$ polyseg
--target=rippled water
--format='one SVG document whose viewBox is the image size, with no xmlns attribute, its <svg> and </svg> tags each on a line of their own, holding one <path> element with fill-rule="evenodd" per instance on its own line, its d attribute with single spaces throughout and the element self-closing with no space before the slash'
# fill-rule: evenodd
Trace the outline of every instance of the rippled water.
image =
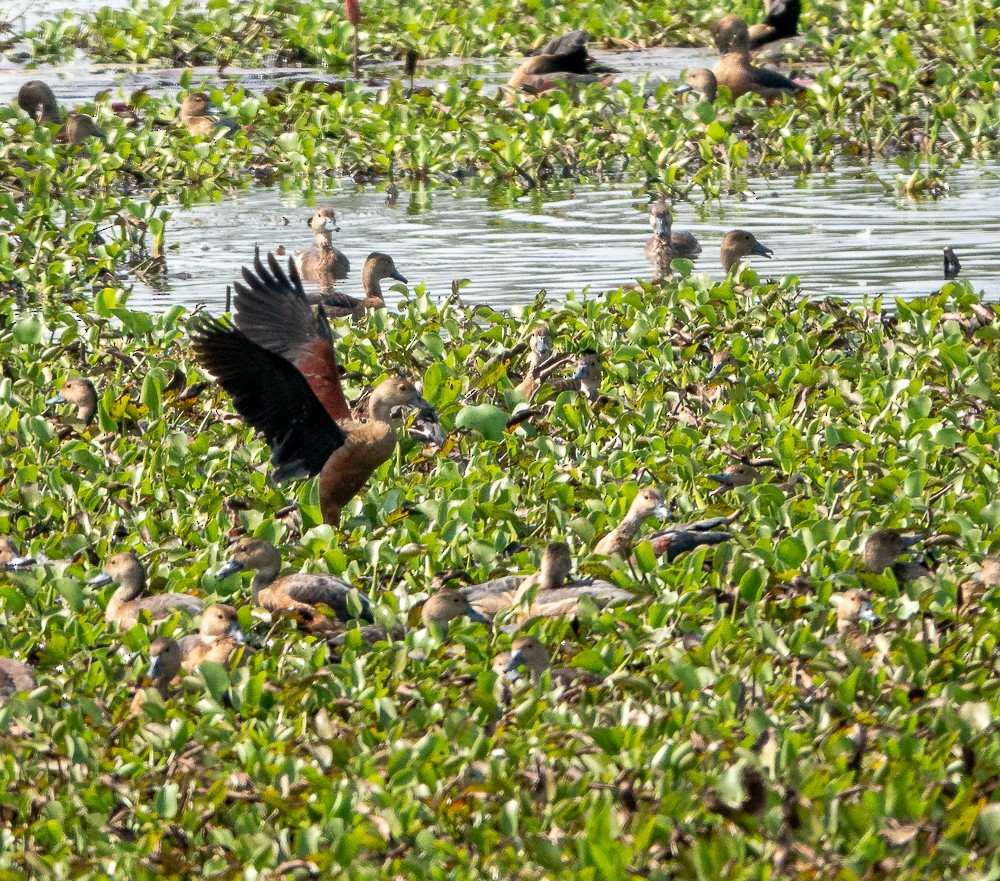
<svg viewBox="0 0 1000 881">
<path fill-rule="evenodd" d="M 315 200 L 336 207 L 341 230 L 334 241 L 352 260 L 351 276 L 341 286 L 350 293 L 360 294 L 360 267 L 370 250 L 388 251 L 411 284 L 423 281 L 433 296 L 447 296 L 454 280 L 469 279 L 463 298 L 500 307 L 528 301 L 543 287 L 555 298 L 582 289 L 603 290 L 649 274 L 642 250 L 649 233 L 645 201 L 640 190 L 624 183 L 584 186 L 525 197 L 510 203 L 474 187 L 403 192 L 394 208 L 385 206 L 385 193 L 346 182 Z M 748 181 L 755 198 L 699 208 L 685 202 L 674 205 L 675 227 L 694 231 L 704 246 L 695 270 L 721 276 L 717 250 L 724 231 L 739 227 L 750 229 L 775 253 L 773 259 L 755 261 L 761 273 L 771 277 L 798 275 L 805 293 L 859 298 L 864 295 L 910 298 L 938 289 L 942 282 L 942 247 L 954 246 L 963 264 L 962 276 L 989 295 L 1000 294 L 1000 201 L 994 196 L 1000 176 L 1000 164 L 948 169 L 949 196 L 912 202 L 895 193 L 896 168 L 887 165 L 812 176 Z M 225 287 L 251 259 L 255 242 L 265 251 L 280 244 L 294 251 L 312 245 L 306 222 L 312 211 L 299 194 L 260 188 L 227 201 L 175 212 L 168 226 L 168 243 L 180 246 L 168 255 L 168 273 L 164 293 L 137 284 L 132 306 L 157 311 L 175 303 L 205 303 L 219 311 L 225 302 Z"/>
</svg>

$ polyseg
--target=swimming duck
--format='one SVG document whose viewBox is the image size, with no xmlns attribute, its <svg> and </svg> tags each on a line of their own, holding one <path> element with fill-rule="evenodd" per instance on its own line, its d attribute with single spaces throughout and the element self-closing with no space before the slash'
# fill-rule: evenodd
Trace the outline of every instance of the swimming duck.
<svg viewBox="0 0 1000 881">
<path fill-rule="evenodd" d="M 6 536 L 0 536 L 0 568 L 10 571 L 32 568 L 36 562 L 33 558 L 20 555 L 16 545 L 10 537 Z"/>
<path fill-rule="evenodd" d="M 653 516 L 662 521 L 667 519 L 669 515 L 662 492 L 654 487 L 646 487 L 638 492 L 621 522 L 598 542 L 593 553 L 604 556 L 619 556 L 627 559 L 631 553 L 635 538 L 646 519 Z"/>
<path fill-rule="evenodd" d="M 392 258 L 384 253 L 373 252 L 366 260 L 362 272 L 362 286 L 365 294 L 364 298 L 358 298 L 338 292 L 321 295 L 319 301 L 328 315 L 334 317 L 352 316 L 354 320 L 360 320 L 368 309 L 380 309 L 386 306 L 380 282 L 387 277 L 407 284 L 407 279 L 396 267 Z"/>
<path fill-rule="evenodd" d="M 268 256 L 270 272 L 256 259 L 255 274 L 244 268 L 246 286 L 236 283 L 236 327 L 205 317 L 192 322 L 191 337 L 198 359 L 234 399 L 235 406 L 245 420 L 263 434 L 271 447 L 276 480 L 320 475 L 321 508 L 325 524 L 338 525 L 343 507 L 363 488 L 371 474 L 394 454 L 397 436 L 389 418 L 394 407 L 409 406 L 434 414 L 411 380 L 398 376 L 389 377 L 374 389 L 368 402 L 369 422 L 353 419 L 342 389 L 330 328 L 322 308 L 314 315 L 293 264 L 286 276 L 272 254 Z"/>
<path fill-rule="evenodd" d="M 151 643 L 149 648 L 150 662 L 147 675 L 162 701 L 168 700 L 172 693 L 172 683 L 180 674 L 182 667 L 182 651 L 177 641 L 172 638 L 160 636 Z M 130 705 L 130 715 L 141 716 L 147 700 L 146 689 L 141 687 L 137 689 Z"/>
<path fill-rule="evenodd" d="M 202 92 L 187 93 L 181 104 L 179 112 L 179 118 L 181 123 L 192 136 L 211 138 L 219 131 L 224 129 L 226 137 L 233 137 L 235 133 L 240 127 L 235 121 L 227 117 L 218 117 L 213 114 L 213 105 L 208 95 Z"/>
<path fill-rule="evenodd" d="M 26 663 L 7 657 L 0 657 L 0 705 L 19 692 L 31 691 L 38 686 L 33 667 Z"/>
<path fill-rule="evenodd" d="M 798 93 L 803 89 L 791 80 L 775 71 L 750 65 L 750 39 L 746 22 L 735 16 L 727 16 L 717 22 L 716 41 L 723 55 L 712 70 L 719 86 L 727 86 L 734 100 L 749 92 L 755 92 L 766 98 L 777 98 Z"/>
<path fill-rule="evenodd" d="M 285 610 L 306 612 L 310 619 L 318 606 L 328 606 L 340 621 L 348 621 L 355 617 L 349 607 L 348 597 L 356 589 L 342 579 L 324 573 L 296 573 L 280 578 L 281 557 L 274 545 L 263 539 L 243 537 L 231 548 L 229 561 L 216 573 L 216 578 L 224 578 L 234 573 L 247 570 L 257 570 L 250 584 L 254 602 L 272 613 Z M 373 621 L 370 601 L 362 593 L 356 593 L 361 611 L 357 617 L 369 622 Z"/>
<path fill-rule="evenodd" d="M 632 599 L 632 594 L 605 581 L 594 579 L 568 581 L 573 566 L 569 546 L 563 542 L 550 542 L 545 548 L 539 569 L 536 573 L 528 576 L 512 575 L 464 588 L 459 591 L 478 611 L 491 617 L 502 611 L 520 606 L 533 590 L 534 597 L 525 617 L 559 617 L 575 614 L 582 597 L 587 596 L 598 606 Z"/>
<path fill-rule="evenodd" d="M 688 71 L 684 83 L 674 91 L 679 95 L 691 91 L 698 93 L 701 101 L 712 103 L 716 100 L 718 83 L 713 72 L 705 67 Z"/>
<path fill-rule="evenodd" d="M 538 95 L 556 87 L 561 82 L 569 86 L 582 85 L 599 82 L 610 83 L 612 70 L 597 63 L 589 54 L 587 47 L 588 33 L 579 30 L 549 41 L 538 54 L 527 58 L 514 72 L 507 85 Z"/>
<path fill-rule="evenodd" d="M 169 593 L 147 596 L 142 596 L 146 586 L 146 570 L 134 551 L 116 553 L 105 562 L 103 573 L 91 579 L 87 584 L 99 587 L 115 581 L 119 586 L 112 596 L 105 610 L 105 620 L 129 630 L 138 623 L 140 613 L 147 612 L 154 623 L 168 617 L 178 610 L 182 610 L 192 615 L 200 615 L 204 609 L 204 600 L 189 594 Z"/>
<path fill-rule="evenodd" d="M 230 656 L 246 641 L 246 637 L 239 625 L 236 609 L 227 604 L 217 604 L 205 609 L 202 614 L 198 634 L 193 634 L 183 637 L 179 642 L 182 659 L 181 664 L 186 671 L 193 672 L 205 661 L 212 661 L 225 665 L 228 661 Z"/>
<path fill-rule="evenodd" d="M 733 230 L 725 234 L 722 240 L 720 251 L 720 256 L 722 265 L 727 274 L 745 257 L 754 256 L 762 256 L 769 259 L 773 252 L 758 241 L 752 233 L 744 230 Z"/>
<path fill-rule="evenodd" d="M 83 427 L 88 425 L 95 419 L 98 403 L 98 398 L 94 384 L 89 379 L 74 377 L 67 380 L 57 395 L 45 401 L 46 406 L 68 403 L 73 405 L 77 408 L 76 419 Z"/>
<path fill-rule="evenodd" d="M 697 257 L 702 252 L 702 248 L 696 237 L 692 233 L 684 231 L 673 231 L 672 226 L 672 214 L 670 205 L 662 198 L 653 204 L 650 210 L 649 221 L 654 234 L 647 242 L 645 249 L 645 255 L 650 261 L 655 261 L 659 247 L 664 243 L 669 242 L 669 249 L 673 257 L 692 258 Z"/>
<path fill-rule="evenodd" d="M 944 278 L 947 280 L 952 280 L 958 277 L 961 271 L 961 264 L 954 250 L 950 247 L 943 248 L 943 260 Z"/>
<path fill-rule="evenodd" d="M 339 232 L 340 228 L 337 224 L 334 209 L 326 207 L 316 209 L 308 223 L 315 236 L 314 248 L 294 254 L 293 258 L 300 277 L 306 281 L 328 283 L 333 280 L 346 279 L 351 265 L 347 256 L 333 245 L 332 236 L 333 232 Z"/>
<path fill-rule="evenodd" d="M 62 120 L 62 115 L 55 97 L 50 87 L 42 81 L 32 80 L 23 84 L 18 91 L 17 100 L 19 107 L 38 123 L 53 124 L 59 124 Z"/>
<path fill-rule="evenodd" d="M 533 682 L 538 683 L 548 670 L 552 686 L 565 686 L 576 683 L 585 687 L 600 686 L 604 681 L 603 677 L 585 670 L 571 667 L 551 668 L 551 657 L 547 648 L 533 635 L 516 639 L 512 644 L 511 651 L 498 654 L 493 661 L 493 670 L 499 675 L 514 679 L 518 678 L 520 668 L 524 667 L 528 672 Z"/>
<path fill-rule="evenodd" d="M 905 535 L 898 529 L 883 529 L 870 534 L 865 540 L 862 551 L 862 559 L 865 566 L 869 571 L 880 574 L 890 568 L 897 581 L 901 585 L 917 579 L 931 576 L 930 569 L 919 563 L 901 561 L 897 559 L 908 549 L 923 541 L 927 537 L 921 534 Z"/>
<path fill-rule="evenodd" d="M 582 352 L 578 358 L 576 371 L 571 378 L 558 380 L 550 380 L 545 383 L 545 388 L 555 393 L 566 391 L 580 391 L 592 402 L 598 400 L 603 379 L 603 369 L 600 356 L 595 349 L 587 349 Z"/>
<path fill-rule="evenodd" d="M 426 628 L 435 625 L 445 631 L 452 620 L 464 617 L 473 622 L 482 623 L 489 626 L 489 619 L 472 607 L 469 602 L 460 592 L 448 590 L 441 590 L 429 597 L 422 607 L 421 614 L 422 622 Z"/>
</svg>

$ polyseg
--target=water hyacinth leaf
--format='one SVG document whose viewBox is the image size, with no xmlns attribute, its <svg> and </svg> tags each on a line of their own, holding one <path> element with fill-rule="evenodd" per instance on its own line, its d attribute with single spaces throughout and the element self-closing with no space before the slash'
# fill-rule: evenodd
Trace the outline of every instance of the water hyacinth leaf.
<svg viewBox="0 0 1000 881">
<path fill-rule="evenodd" d="M 507 412 L 492 404 L 482 404 L 478 405 L 466 405 L 457 414 L 455 422 L 456 428 L 474 430 L 488 440 L 499 441 L 503 439 L 506 426 L 510 417 Z"/>
<path fill-rule="evenodd" d="M 42 343 L 43 339 L 44 324 L 40 316 L 36 314 L 25 314 L 15 322 L 13 333 L 15 340 L 22 345 L 36 345 Z"/>
</svg>

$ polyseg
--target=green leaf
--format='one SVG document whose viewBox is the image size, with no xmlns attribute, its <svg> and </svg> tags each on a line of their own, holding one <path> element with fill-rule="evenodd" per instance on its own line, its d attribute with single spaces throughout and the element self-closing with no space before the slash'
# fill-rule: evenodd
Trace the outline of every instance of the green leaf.
<svg viewBox="0 0 1000 881">
<path fill-rule="evenodd" d="M 24 345 L 35 345 L 40 344 L 43 340 L 42 336 L 44 328 L 43 322 L 39 316 L 35 314 L 28 314 L 23 316 L 15 323 L 13 331 L 14 337 L 16 341 Z"/>
<path fill-rule="evenodd" d="M 491 404 L 481 404 L 479 405 L 466 405 L 459 412 L 455 421 L 456 427 L 476 431 L 488 440 L 497 441 L 502 440 L 507 423 L 510 417 L 507 412 Z"/>
</svg>

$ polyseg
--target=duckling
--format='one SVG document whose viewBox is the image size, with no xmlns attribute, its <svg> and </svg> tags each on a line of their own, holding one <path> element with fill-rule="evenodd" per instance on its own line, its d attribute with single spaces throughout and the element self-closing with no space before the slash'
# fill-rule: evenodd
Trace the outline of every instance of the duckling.
<svg viewBox="0 0 1000 881">
<path fill-rule="evenodd" d="M 635 538 L 646 519 L 652 516 L 662 521 L 666 520 L 669 515 L 662 492 L 654 487 L 646 487 L 638 492 L 631 504 L 626 515 L 618 525 L 598 542 L 593 551 L 596 555 L 628 557 L 631 553 Z"/>
<path fill-rule="evenodd" d="M 16 545 L 10 537 L 4 536 L 0 536 L 0 568 L 10 571 L 14 571 L 32 568 L 36 562 L 33 558 L 20 555 Z"/>
<path fill-rule="evenodd" d="M 489 626 L 489 619 L 472 607 L 469 602 L 460 592 L 448 590 L 441 590 L 434 594 L 424 603 L 421 613 L 422 623 L 428 628 L 435 625 L 442 630 L 447 630 L 452 620 L 464 617 L 475 623 L 482 623 Z"/>
<path fill-rule="evenodd" d="M 183 637 L 179 642 L 182 658 L 182 666 L 188 672 L 194 672 L 203 661 L 212 661 L 222 664 L 226 664 L 233 652 L 246 642 L 246 637 L 239 625 L 236 609 L 227 604 L 217 604 L 205 609 L 201 617 L 199 633 Z"/>
<path fill-rule="evenodd" d="M 592 402 L 598 400 L 603 379 L 603 370 L 600 356 L 595 349 L 586 349 L 579 357 L 576 371 L 570 379 L 546 381 L 545 388 L 555 393 L 566 391 L 580 391 Z"/>
<path fill-rule="evenodd" d="M 0 707 L 16 693 L 30 691 L 37 687 L 37 682 L 33 667 L 26 663 L 7 657 L 0 657 Z"/>
<path fill-rule="evenodd" d="M 167 618 L 179 609 L 193 615 L 201 614 L 204 609 L 204 600 L 189 594 L 171 593 L 148 596 L 142 596 L 146 586 L 146 570 L 134 551 L 116 553 L 105 562 L 103 573 L 91 579 L 89 585 L 99 587 L 115 581 L 119 586 L 112 596 L 105 610 L 105 620 L 128 630 L 138 623 L 140 613 L 147 612 L 154 623 Z"/>
<path fill-rule="evenodd" d="M 713 30 L 717 45 L 724 54 L 713 70 L 718 85 L 728 87 L 734 100 L 749 92 L 757 93 L 768 99 L 797 94 L 802 91 L 801 87 L 783 75 L 771 70 L 752 66 L 749 59 L 750 45 L 749 32 L 746 23 L 736 16 L 725 16 L 717 22 Z"/>
<path fill-rule="evenodd" d="M 75 420 L 84 427 L 89 425 L 95 419 L 98 403 L 98 398 L 95 386 L 89 379 L 75 377 L 67 380 L 57 395 L 45 401 L 46 406 L 68 403 L 73 404 L 77 409 Z"/>
<path fill-rule="evenodd" d="M 244 537 L 231 548 L 229 561 L 215 574 L 220 579 L 244 570 L 257 570 L 250 583 L 254 603 L 272 612 L 288 610 L 304 612 L 311 621 L 318 606 L 328 606 L 340 621 L 348 621 L 355 617 L 351 611 L 348 598 L 355 590 L 352 585 L 337 577 L 321 573 L 296 573 L 280 578 L 281 557 L 274 545 L 263 539 Z M 370 600 L 358 591 L 357 596 L 360 607 L 360 619 L 373 622 Z"/>
<path fill-rule="evenodd" d="M 725 234 L 722 240 L 720 251 L 721 263 L 727 275 L 734 267 L 738 265 L 742 258 L 756 255 L 770 259 L 773 252 L 758 241 L 752 233 L 744 230 L 734 230 Z"/>
<path fill-rule="evenodd" d="M 408 280 L 396 267 L 392 258 L 384 253 L 373 252 L 366 260 L 362 272 L 362 286 L 365 293 L 364 299 L 337 292 L 333 292 L 322 296 L 319 300 L 327 315 L 334 317 L 352 316 L 354 320 L 360 320 L 368 309 L 380 309 L 386 306 L 380 283 L 383 278 L 390 278 L 406 284 Z"/>
<path fill-rule="evenodd" d="M 213 137 L 219 131 L 225 130 L 225 136 L 231 138 L 240 127 L 235 121 L 227 117 L 218 117 L 213 114 L 214 108 L 208 95 L 202 92 L 191 92 L 186 95 L 181 104 L 179 115 L 180 122 L 192 136 L 209 138 Z"/>
<path fill-rule="evenodd" d="M 62 120 L 62 115 L 54 94 L 47 84 L 39 80 L 31 80 L 23 84 L 18 91 L 17 102 L 19 107 L 38 123 L 51 124 L 59 124 Z"/>
<path fill-rule="evenodd" d="M 674 91 L 677 95 L 693 91 L 697 93 L 701 101 L 712 103 L 716 100 L 718 83 L 713 72 L 705 67 L 688 71 L 684 83 Z"/>
<path fill-rule="evenodd" d="M 899 561 L 897 558 L 910 548 L 924 540 L 926 536 L 920 534 L 914 535 L 904 535 L 899 529 L 883 529 L 870 534 L 865 540 L 862 551 L 862 560 L 868 570 L 875 573 L 881 573 L 890 568 L 897 581 L 901 585 L 931 575 L 929 569 L 920 563 Z"/>
<path fill-rule="evenodd" d="M 598 606 L 630 600 L 633 594 L 604 581 L 593 579 L 568 581 L 573 566 L 569 546 L 563 542 L 550 542 L 545 549 L 538 572 L 528 576 L 508 576 L 465 588 L 459 591 L 478 611 L 491 617 L 502 611 L 520 606 L 533 590 L 535 595 L 524 617 L 559 617 L 575 614 L 578 610 L 581 597 L 587 596 Z"/>
<path fill-rule="evenodd" d="M 172 683 L 180 674 L 182 667 L 182 651 L 177 641 L 169 637 L 158 637 L 149 645 L 150 662 L 147 675 L 162 701 L 167 700 L 172 694 Z M 130 705 L 131 716 L 141 716 L 148 698 L 145 687 L 136 690 Z"/>
<path fill-rule="evenodd" d="M 527 669 L 534 683 L 539 683 L 545 672 L 549 672 L 551 684 L 555 686 L 567 686 L 575 683 L 587 687 L 599 686 L 604 682 L 604 678 L 588 671 L 573 667 L 551 668 L 551 657 L 546 647 L 533 635 L 516 639 L 512 644 L 511 651 L 498 654 L 493 661 L 493 670 L 499 675 L 514 679 L 519 678 L 519 670 L 522 666 Z"/>
<path fill-rule="evenodd" d="M 544 46 L 539 54 L 527 58 L 514 72 L 508 82 L 510 87 L 537 94 L 553 89 L 561 82 L 569 86 L 582 85 L 599 82 L 607 84 L 611 82 L 611 69 L 598 64 L 589 54 L 586 46 L 588 35 L 585 31 L 575 31 L 562 37 L 552 40 Z"/>
<path fill-rule="evenodd" d="M 349 272 L 350 266 L 348 256 L 333 246 L 332 233 L 340 231 L 333 208 L 323 207 L 316 210 L 308 222 L 315 236 L 315 246 L 311 249 L 294 254 L 293 258 L 300 277 L 306 281 L 325 283 L 346 278 Z"/>
<path fill-rule="evenodd" d="M 338 525 L 343 507 L 363 488 L 371 474 L 394 454 L 397 438 L 390 419 L 394 407 L 414 407 L 428 415 L 436 414 L 411 380 L 400 376 L 389 377 L 374 389 L 368 401 L 369 420 L 365 422 L 353 418 L 342 389 L 330 327 L 322 309 L 314 316 L 293 263 L 287 277 L 272 254 L 269 259 L 270 274 L 259 259 L 255 260 L 256 275 L 245 268 L 243 274 L 248 286 L 236 284 L 236 328 L 214 319 L 196 318 L 191 325 L 191 339 L 200 362 L 233 397 L 235 406 L 246 421 L 263 433 L 271 447 L 276 481 L 320 474 L 321 509 L 326 524 Z"/>
</svg>

